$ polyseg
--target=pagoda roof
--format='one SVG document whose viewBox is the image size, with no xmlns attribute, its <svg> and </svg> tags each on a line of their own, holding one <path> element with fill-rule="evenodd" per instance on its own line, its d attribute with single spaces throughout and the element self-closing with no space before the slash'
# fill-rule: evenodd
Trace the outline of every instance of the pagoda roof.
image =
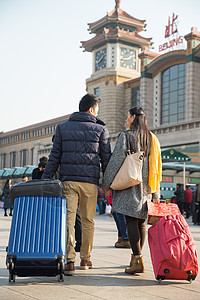
<svg viewBox="0 0 200 300">
<path fill-rule="evenodd" d="M 200 31 L 199 33 L 196 27 L 192 27 L 192 29 L 190 33 L 184 36 L 184 37 L 186 40 L 187 41 L 192 39 L 199 40 L 200 40 Z"/>
<path fill-rule="evenodd" d="M 91 39 L 87 41 L 82 41 L 82 46 L 86 51 L 91 52 L 99 46 L 102 45 L 106 44 L 108 42 L 125 42 L 130 44 L 131 45 L 138 45 L 142 48 L 148 47 L 151 48 L 151 47 L 150 43 L 152 38 L 145 38 L 141 36 L 136 32 L 131 32 L 118 28 L 111 28 L 113 27 L 109 28 L 108 29 L 104 28 L 102 33 L 97 33 L 96 36 Z"/>
<path fill-rule="evenodd" d="M 146 20 L 140 20 L 133 17 L 124 11 L 120 8 L 115 7 L 115 8 L 111 13 L 107 13 L 107 15 L 97 21 L 92 23 L 88 23 L 91 33 L 96 33 L 108 25 L 110 25 L 114 23 L 118 25 L 124 25 L 128 27 L 133 30 L 135 30 L 138 32 L 140 32 L 144 30 Z"/>
</svg>

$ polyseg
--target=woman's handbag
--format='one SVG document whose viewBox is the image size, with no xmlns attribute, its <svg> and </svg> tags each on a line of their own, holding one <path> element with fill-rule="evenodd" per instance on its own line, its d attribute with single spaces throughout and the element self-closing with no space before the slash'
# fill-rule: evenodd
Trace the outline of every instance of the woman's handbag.
<svg viewBox="0 0 200 300">
<path fill-rule="evenodd" d="M 142 181 L 142 168 L 143 164 L 144 152 L 140 151 L 139 151 L 135 153 L 131 150 L 130 144 L 130 140 L 129 136 L 126 131 L 127 148 L 127 152 L 126 157 L 122 165 L 114 178 L 114 179 L 110 187 L 111 189 L 116 190 L 123 190 L 136 185 L 140 184 Z"/>
</svg>

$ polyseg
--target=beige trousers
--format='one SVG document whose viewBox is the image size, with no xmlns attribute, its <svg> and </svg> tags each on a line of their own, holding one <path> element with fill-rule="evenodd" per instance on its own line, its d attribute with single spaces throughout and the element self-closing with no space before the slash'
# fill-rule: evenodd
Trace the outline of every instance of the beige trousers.
<svg viewBox="0 0 200 300">
<path fill-rule="evenodd" d="M 88 261 L 90 260 L 90 254 L 92 250 L 93 245 L 94 227 L 94 223 L 93 219 L 95 215 L 96 211 L 97 201 L 97 185 L 89 183 L 81 182 L 67 181 L 63 181 L 64 191 L 64 196 L 67 202 L 67 224 L 69 231 L 69 238 L 67 248 L 67 262 L 75 262 L 76 253 L 74 249 L 75 241 L 75 228 L 74 230 L 76 215 L 77 207 L 79 201 L 80 210 L 81 214 L 82 230 L 82 243 L 80 251 L 80 255 L 81 259 Z"/>
</svg>

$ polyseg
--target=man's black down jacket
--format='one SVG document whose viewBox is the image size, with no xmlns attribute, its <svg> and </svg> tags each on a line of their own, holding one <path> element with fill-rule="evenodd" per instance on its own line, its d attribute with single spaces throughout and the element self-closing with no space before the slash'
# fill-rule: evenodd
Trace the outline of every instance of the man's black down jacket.
<svg viewBox="0 0 200 300">
<path fill-rule="evenodd" d="M 103 122 L 88 112 L 74 112 L 68 121 L 57 126 L 55 136 L 54 142 L 47 165 L 43 174 L 42 179 L 52 178 L 60 164 L 60 181 L 71 181 L 86 182 L 96 184 L 98 184 L 100 175 L 100 162 L 101 162 L 103 173 L 110 158 L 111 153 L 108 130 Z"/>
</svg>

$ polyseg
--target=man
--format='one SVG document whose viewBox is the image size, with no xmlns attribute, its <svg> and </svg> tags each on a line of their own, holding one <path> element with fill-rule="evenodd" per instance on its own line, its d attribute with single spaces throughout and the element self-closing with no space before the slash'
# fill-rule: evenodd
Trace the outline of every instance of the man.
<svg viewBox="0 0 200 300">
<path fill-rule="evenodd" d="M 177 184 L 177 189 L 174 193 L 176 196 L 176 202 L 179 208 L 182 215 L 184 215 L 184 198 L 185 194 L 184 189 L 183 189 L 181 184 Z"/>
<path fill-rule="evenodd" d="M 186 188 L 184 200 L 186 214 L 186 218 L 189 218 L 191 213 L 192 198 L 193 196 L 192 189 L 191 191 L 189 187 L 187 184 Z"/>
<path fill-rule="evenodd" d="M 74 230 L 78 201 L 80 206 L 82 226 L 82 243 L 80 251 L 81 263 L 80 265 L 81 269 L 88 269 L 93 267 L 90 257 L 93 244 L 94 227 L 94 223 L 93 219 L 95 215 L 97 202 L 97 186 L 99 182 L 100 172 L 100 160 L 104 172 L 111 154 L 108 131 L 103 122 L 97 118 L 99 107 L 98 103 L 99 101 L 94 95 L 86 94 L 81 100 L 79 104 L 79 112 L 73 113 L 68 121 L 57 126 L 53 146 L 48 163 L 43 174 L 42 179 L 48 178 L 52 178 L 58 167 L 60 165 L 59 175 L 64 187 L 64 196 L 67 202 L 67 225 L 69 229 L 69 239 L 67 249 L 67 264 L 65 268 L 65 275 L 73 275 L 75 270 L 74 264 L 76 254 L 74 248 L 75 235 Z"/>
<path fill-rule="evenodd" d="M 42 176 L 47 163 L 48 162 L 48 158 L 44 156 L 40 158 L 40 161 L 37 168 L 34 169 L 32 173 L 32 179 L 41 179 Z"/>
</svg>

